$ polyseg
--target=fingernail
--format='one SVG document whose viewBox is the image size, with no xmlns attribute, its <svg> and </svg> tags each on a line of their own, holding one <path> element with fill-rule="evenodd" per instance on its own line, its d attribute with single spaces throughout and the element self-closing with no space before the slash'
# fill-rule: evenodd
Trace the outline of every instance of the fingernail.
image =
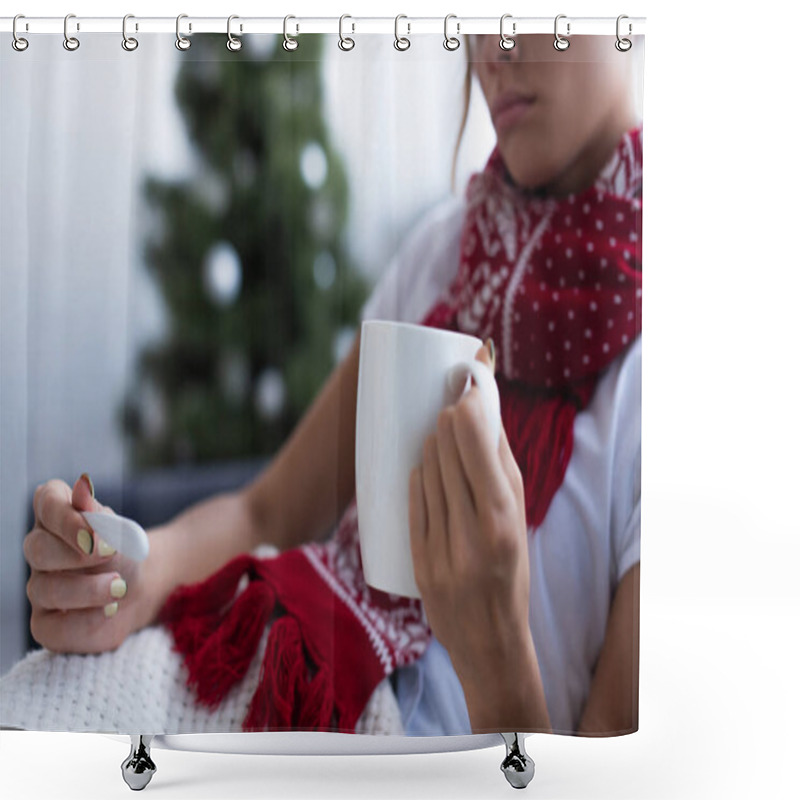
<svg viewBox="0 0 800 800">
<path fill-rule="evenodd" d="M 127 591 L 127 585 L 125 580 L 120 577 L 117 577 L 111 582 L 110 591 L 112 597 L 119 598 L 124 597 Z"/>
<path fill-rule="evenodd" d="M 119 603 L 115 601 L 104 606 L 104 613 L 107 619 L 117 614 Z"/>
<path fill-rule="evenodd" d="M 85 554 L 90 555 L 93 550 L 93 538 L 89 531 L 85 529 L 79 529 L 77 536 L 77 542 L 79 547 Z"/>
<path fill-rule="evenodd" d="M 89 487 L 93 500 L 95 497 L 95 492 L 93 484 L 91 479 L 88 473 L 82 473 L 80 478 L 85 480 Z"/>
<path fill-rule="evenodd" d="M 488 348 L 493 372 L 496 371 L 496 357 L 495 346 L 492 337 L 488 337 L 484 343 Z"/>
<path fill-rule="evenodd" d="M 106 541 L 98 537 L 97 544 L 98 548 L 98 552 L 100 556 L 108 556 L 112 555 L 116 552 L 115 548 L 111 547 Z"/>
</svg>

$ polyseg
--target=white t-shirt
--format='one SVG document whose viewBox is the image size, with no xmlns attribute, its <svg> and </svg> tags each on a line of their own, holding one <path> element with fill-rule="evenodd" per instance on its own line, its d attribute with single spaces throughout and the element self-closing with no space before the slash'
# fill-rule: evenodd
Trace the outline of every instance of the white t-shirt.
<svg viewBox="0 0 800 800">
<path fill-rule="evenodd" d="M 529 535 L 531 589 L 529 615 L 553 732 L 576 732 L 604 638 L 612 597 L 621 578 L 640 558 L 641 352 L 640 336 L 602 374 L 589 405 L 575 416 L 573 452 L 563 482 L 552 501 L 543 523 Z M 460 237 L 465 208 L 462 200 L 450 199 L 436 208 L 419 223 L 391 263 L 363 310 L 361 318 L 419 322 L 457 271 Z"/>
</svg>

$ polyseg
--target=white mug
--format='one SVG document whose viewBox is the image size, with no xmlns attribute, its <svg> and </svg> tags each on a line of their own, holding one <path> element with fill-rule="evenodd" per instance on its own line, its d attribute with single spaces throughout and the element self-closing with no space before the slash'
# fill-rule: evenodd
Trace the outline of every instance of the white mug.
<svg viewBox="0 0 800 800">
<path fill-rule="evenodd" d="M 362 561 L 366 583 L 376 588 L 397 595 L 421 598 L 415 579 L 410 542 L 409 512 L 409 480 L 412 469 L 421 464 L 425 438 L 436 430 L 438 413 L 447 405 L 456 402 L 473 381 L 480 391 L 493 441 L 499 442 L 501 426 L 499 393 L 492 371 L 474 357 L 482 344 L 478 338 L 461 333 L 405 323 L 366 320 L 362 325 L 360 345 L 356 431 L 356 493 Z"/>
</svg>

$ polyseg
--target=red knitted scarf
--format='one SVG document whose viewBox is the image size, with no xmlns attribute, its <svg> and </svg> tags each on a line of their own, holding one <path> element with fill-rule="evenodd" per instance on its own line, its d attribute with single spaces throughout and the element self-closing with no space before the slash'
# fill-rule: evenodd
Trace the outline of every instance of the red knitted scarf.
<svg viewBox="0 0 800 800">
<path fill-rule="evenodd" d="M 642 134 L 638 129 L 626 133 L 592 188 L 559 201 L 519 190 L 511 183 L 498 150 L 494 150 L 484 170 L 470 179 L 458 272 L 445 293 L 424 318 L 424 324 L 455 329 L 495 341 L 503 424 L 524 478 L 528 526 L 531 531 L 540 526 L 572 455 L 574 415 L 589 402 L 600 374 L 641 331 L 641 234 Z M 265 560 L 242 554 L 202 583 L 177 589 L 163 607 L 161 619 L 171 631 L 199 702 L 214 708 L 244 676 L 252 662 L 267 624 L 272 621 L 257 688 L 249 707 L 243 730 L 324 730 L 351 733 L 377 683 L 396 669 L 420 658 L 432 636 L 420 601 L 393 595 L 366 586 L 361 565 L 356 508 L 352 502 L 329 542 L 305 545 Z"/>
</svg>

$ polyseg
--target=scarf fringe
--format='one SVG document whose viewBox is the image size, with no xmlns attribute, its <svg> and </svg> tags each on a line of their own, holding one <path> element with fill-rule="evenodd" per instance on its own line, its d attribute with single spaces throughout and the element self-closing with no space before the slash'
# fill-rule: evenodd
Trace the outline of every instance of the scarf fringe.
<svg viewBox="0 0 800 800">
<path fill-rule="evenodd" d="M 252 699 L 243 727 L 245 731 L 280 730 L 326 730 L 333 727 L 334 707 L 334 697 L 332 681 L 327 666 L 323 664 L 312 679 L 308 677 L 310 671 L 300 625 L 294 617 L 287 615 L 276 620 L 270 630 L 266 652 L 262 664 L 258 687 Z"/>
<path fill-rule="evenodd" d="M 525 500 L 527 524 L 536 528 L 543 522 L 554 495 L 562 484 L 572 453 L 574 441 L 574 421 L 578 408 L 585 406 L 586 398 L 576 396 L 574 403 L 567 401 L 563 395 L 542 395 L 537 399 L 528 391 L 515 386 L 498 375 L 498 384 L 502 385 L 501 396 L 501 415 L 512 452 L 525 479 Z"/>
<path fill-rule="evenodd" d="M 266 581 L 258 579 L 257 561 L 248 556 L 242 556 L 235 559 L 205 582 L 176 590 L 165 606 L 161 618 L 174 636 L 174 649 L 182 654 L 189 674 L 188 685 L 194 689 L 199 702 L 213 709 L 218 706 L 233 686 L 243 679 L 257 650 L 261 637 L 276 606 L 275 590 Z M 234 601 L 234 597 L 241 580 L 246 574 L 251 582 Z"/>
<path fill-rule="evenodd" d="M 234 559 L 205 582 L 177 589 L 164 607 L 160 619 L 172 633 L 175 650 L 183 655 L 189 676 L 187 683 L 194 691 L 198 702 L 212 709 L 216 708 L 248 671 L 267 625 L 280 605 L 267 571 L 259 568 L 259 561 L 247 554 Z M 243 731 L 286 730 L 327 730 L 334 727 L 335 708 L 333 683 L 328 665 L 322 663 L 311 678 L 312 665 L 298 620 L 288 613 L 272 621 L 257 686 L 243 724 Z M 358 716 L 341 710 L 339 730 L 354 729 Z M 246 577 L 250 583 L 236 596 L 241 580 Z"/>
</svg>

